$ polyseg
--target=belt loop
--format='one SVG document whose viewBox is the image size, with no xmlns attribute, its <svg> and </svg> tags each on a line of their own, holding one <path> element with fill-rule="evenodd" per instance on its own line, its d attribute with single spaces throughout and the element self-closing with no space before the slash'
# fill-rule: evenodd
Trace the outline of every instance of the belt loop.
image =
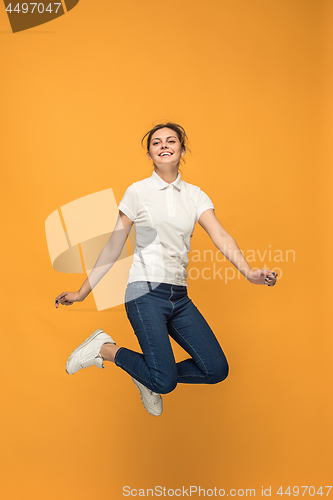
<svg viewBox="0 0 333 500">
<path fill-rule="evenodd" d="M 152 292 L 151 282 L 149 281 L 147 281 L 150 292 Z"/>
</svg>

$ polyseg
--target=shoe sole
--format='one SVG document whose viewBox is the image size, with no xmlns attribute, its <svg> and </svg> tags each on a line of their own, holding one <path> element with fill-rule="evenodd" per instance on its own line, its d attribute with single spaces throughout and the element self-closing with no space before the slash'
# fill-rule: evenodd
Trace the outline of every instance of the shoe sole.
<svg viewBox="0 0 333 500">
<path fill-rule="evenodd" d="M 72 373 L 68 372 L 67 368 L 71 360 L 76 353 L 85 346 L 98 335 L 101 333 L 105 333 L 102 329 L 98 329 L 92 334 L 81 344 L 72 352 L 68 359 L 66 363 L 66 372 L 71 375 L 75 373 L 77 372 Z"/>
<path fill-rule="evenodd" d="M 141 400 L 146 411 L 150 414 L 154 416 L 160 416 L 162 414 L 163 408 L 162 406 L 162 411 L 159 413 L 155 413 L 152 411 L 148 411 L 144 404 L 144 398 L 139 385 L 137 385 L 136 381 L 131 375 L 131 378 L 133 382 L 138 389 L 140 393 Z"/>
</svg>

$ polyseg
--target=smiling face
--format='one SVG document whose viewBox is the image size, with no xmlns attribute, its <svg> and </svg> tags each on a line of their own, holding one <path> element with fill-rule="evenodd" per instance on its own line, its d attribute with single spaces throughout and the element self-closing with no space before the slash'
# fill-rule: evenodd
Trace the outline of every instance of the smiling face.
<svg viewBox="0 0 333 500">
<path fill-rule="evenodd" d="M 176 132 L 169 128 L 166 127 L 159 129 L 152 135 L 149 148 L 149 152 L 147 154 L 148 158 L 153 160 L 155 166 L 164 168 L 163 166 L 169 165 L 178 168 L 181 156 L 185 155 L 185 150 L 181 146 L 181 144 Z"/>
</svg>

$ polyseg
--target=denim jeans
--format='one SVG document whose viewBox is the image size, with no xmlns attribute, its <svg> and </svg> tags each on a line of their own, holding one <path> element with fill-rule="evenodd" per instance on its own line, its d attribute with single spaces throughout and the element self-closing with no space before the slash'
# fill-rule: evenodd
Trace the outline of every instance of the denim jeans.
<svg viewBox="0 0 333 500">
<path fill-rule="evenodd" d="M 120 367 L 152 391 L 162 394 L 168 393 L 175 389 L 177 383 L 206 384 L 214 384 L 220 382 L 228 376 L 228 362 L 213 332 L 207 322 L 187 294 L 187 287 L 173 284 L 144 281 L 137 281 L 127 285 L 125 296 L 125 307 L 127 315 L 136 335 L 142 351 L 142 354 L 123 347 L 116 352 L 115 359 L 115 364 Z M 170 342 L 170 335 L 191 357 L 176 363 Z"/>
</svg>

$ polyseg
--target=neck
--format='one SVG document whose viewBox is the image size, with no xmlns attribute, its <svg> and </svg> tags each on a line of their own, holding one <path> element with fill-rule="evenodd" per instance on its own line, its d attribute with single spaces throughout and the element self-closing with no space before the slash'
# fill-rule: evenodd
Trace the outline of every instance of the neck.
<svg viewBox="0 0 333 500">
<path fill-rule="evenodd" d="M 169 170 L 162 172 L 161 169 L 158 169 L 158 171 L 155 167 L 154 171 L 155 169 L 156 174 L 166 182 L 170 184 L 176 180 L 178 176 L 178 169 L 170 171 L 171 170 Z"/>
</svg>

